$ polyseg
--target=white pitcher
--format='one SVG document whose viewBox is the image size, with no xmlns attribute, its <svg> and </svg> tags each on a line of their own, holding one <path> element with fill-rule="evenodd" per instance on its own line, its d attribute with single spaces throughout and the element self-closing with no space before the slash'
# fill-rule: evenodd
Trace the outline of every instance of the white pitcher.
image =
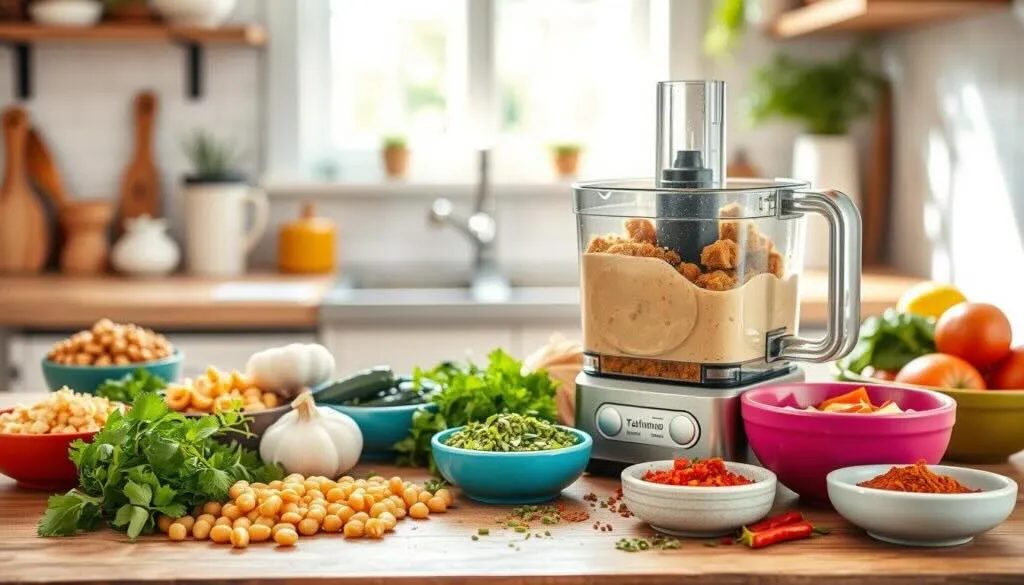
<svg viewBox="0 0 1024 585">
<path fill-rule="evenodd" d="M 247 257 L 264 233 L 267 227 L 269 206 L 265 193 L 240 182 L 215 182 L 193 183 L 186 182 L 184 187 L 187 261 L 189 271 L 195 275 L 215 277 L 226 277 L 239 276 L 245 272 Z M 246 229 L 246 204 L 253 206 L 252 224 Z"/>
</svg>

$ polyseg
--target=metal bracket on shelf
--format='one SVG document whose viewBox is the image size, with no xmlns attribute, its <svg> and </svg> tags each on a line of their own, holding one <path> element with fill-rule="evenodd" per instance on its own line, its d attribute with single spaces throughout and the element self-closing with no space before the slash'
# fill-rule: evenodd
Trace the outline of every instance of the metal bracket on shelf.
<svg viewBox="0 0 1024 585">
<path fill-rule="evenodd" d="M 26 100 L 30 98 L 32 94 L 32 51 L 31 46 L 27 43 L 15 43 L 11 46 L 14 52 L 15 63 L 14 70 L 14 84 L 16 97 L 20 100 Z"/>
<path fill-rule="evenodd" d="M 202 97 L 203 91 L 203 61 L 204 57 L 203 50 L 203 46 L 194 42 L 183 42 L 183 47 L 186 53 L 186 77 L 187 93 L 188 97 L 194 100 Z"/>
</svg>

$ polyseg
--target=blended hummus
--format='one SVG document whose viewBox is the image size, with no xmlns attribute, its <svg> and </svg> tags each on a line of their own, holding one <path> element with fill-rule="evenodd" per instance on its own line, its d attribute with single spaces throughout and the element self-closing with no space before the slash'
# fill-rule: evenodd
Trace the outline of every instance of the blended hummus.
<svg viewBox="0 0 1024 585">
<path fill-rule="evenodd" d="M 798 321 L 798 279 L 795 274 L 782 279 L 770 273 L 757 274 L 741 286 L 723 291 L 706 290 L 692 283 L 663 259 L 604 253 L 586 253 L 581 257 L 583 332 L 585 351 L 603 356 L 624 356 L 653 360 L 702 364 L 717 363 L 738 363 L 765 358 L 766 332 L 782 328 L 795 335 Z"/>
</svg>

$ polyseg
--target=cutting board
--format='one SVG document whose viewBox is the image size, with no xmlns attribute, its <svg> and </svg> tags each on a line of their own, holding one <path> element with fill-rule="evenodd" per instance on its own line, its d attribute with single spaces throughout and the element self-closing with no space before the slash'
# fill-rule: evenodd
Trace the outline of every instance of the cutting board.
<svg viewBox="0 0 1024 585">
<path fill-rule="evenodd" d="M 45 141 L 37 128 L 33 127 L 28 130 L 26 149 L 27 168 L 30 179 L 42 193 L 49 197 L 54 206 L 59 209 L 67 205 L 70 198 L 64 186 L 60 172 Z"/>
<path fill-rule="evenodd" d="M 29 185 L 25 159 L 25 151 L 29 125 L 28 114 L 21 107 L 11 107 L 4 111 L 2 118 L 5 164 L 3 182 L 0 188 L 0 272 L 39 272 L 46 262 L 50 240 L 50 227 L 46 219 L 44 208 Z"/>
<path fill-rule="evenodd" d="M 136 133 L 134 152 L 132 160 L 124 172 L 120 194 L 117 230 L 123 229 L 123 220 L 147 214 L 153 217 L 162 217 L 161 202 L 159 188 L 159 174 L 153 159 L 152 140 L 158 102 L 154 93 L 146 91 L 137 95 L 134 101 L 134 121 Z"/>
</svg>

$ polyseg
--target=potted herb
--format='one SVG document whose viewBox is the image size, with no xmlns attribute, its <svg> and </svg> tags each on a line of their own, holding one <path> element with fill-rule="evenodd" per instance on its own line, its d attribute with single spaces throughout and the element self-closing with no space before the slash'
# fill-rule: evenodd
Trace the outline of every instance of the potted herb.
<svg viewBox="0 0 1024 585">
<path fill-rule="evenodd" d="M 576 175 L 578 168 L 579 160 L 582 149 L 581 145 L 573 143 L 566 143 L 562 144 L 552 145 L 553 161 L 557 174 L 561 177 L 571 177 Z"/>
<path fill-rule="evenodd" d="M 400 136 L 388 136 L 383 139 L 382 146 L 382 153 L 385 170 L 388 177 L 393 178 L 401 178 L 405 176 L 408 166 L 409 154 L 406 139 Z"/>
<path fill-rule="evenodd" d="M 803 133 L 795 139 L 792 177 L 811 182 L 812 186 L 836 188 L 848 195 L 855 203 L 859 203 L 859 182 L 856 147 L 849 133 L 850 127 L 856 120 L 870 113 L 875 103 L 881 78 L 866 66 L 860 51 L 855 49 L 839 60 L 826 62 L 801 61 L 784 55 L 776 55 L 772 61 L 755 72 L 752 85 L 746 97 L 746 103 L 751 120 L 756 124 L 777 118 L 795 121 L 803 127 Z M 827 265 L 827 247 L 809 246 L 807 258 L 808 267 L 821 268 Z M 827 240 L 824 221 L 808 223 L 807 241 Z"/>
<path fill-rule="evenodd" d="M 192 165 L 192 173 L 184 177 L 183 188 L 185 201 L 186 255 L 190 272 L 198 275 L 223 277 L 241 275 L 245 270 L 247 256 L 265 231 L 268 217 L 268 203 L 265 195 L 249 186 L 243 173 L 238 170 L 236 151 L 230 144 L 204 131 L 196 131 L 185 141 L 184 150 Z M 246 227 L 245 205 L 253 205 L 252 224 Z"/>
</svg>

